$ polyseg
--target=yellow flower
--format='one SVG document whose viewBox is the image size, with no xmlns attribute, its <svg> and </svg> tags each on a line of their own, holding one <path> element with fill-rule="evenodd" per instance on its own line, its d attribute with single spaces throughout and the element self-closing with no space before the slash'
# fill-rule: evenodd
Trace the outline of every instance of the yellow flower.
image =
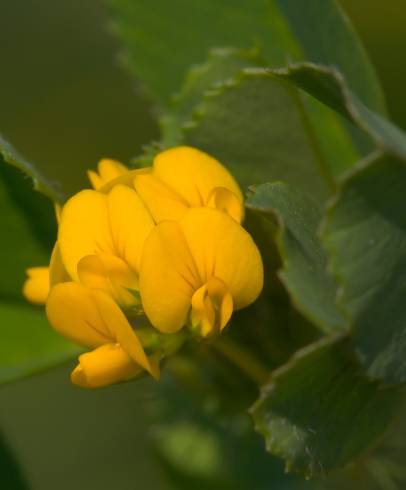
<svg viewBox="0 0 406 490">
<path fill-rule="evenodd" d="M 180 221 L 163 221 L 152 230 L 145 244 L 140 271 L 140 292 L 144 311 L 153 325 L 162 332 L 168 333 L 177 331 L 187 324 L 205 336 L 222 330 L 229 320 L 233 311 L 245 307 L 254 301 L 261 292 L 263 284 L 263 270 L 262 261 L 258 250 L 250 235 L 228 215 L 215 209 L 205 208 L 195 208 L 188 211 Z"/>
<path fill-rule="evenodd" d="M 23 286 L 23 294 L 26 299 L 33 304 L 44 305 L 49 294 L 50 282 L 50 271 L 49 267 L 44 266 L 42 267 L 31 267 L 26 270 L 27 278 Z M 108 159 L 101 159 L 98 164 L 98 173 L 91 170 L 88 171 L 88 177 L 95 190 L 105 185 L 110 181 L 130 171 L 126 166 L 116 160 Z M 56 245 L 52 255 L 55 264 L 53 276 L 54 276 L 54 283 L 61 282 L 63 277 L 64 281 L 69 279 L 59 259 L 59 252 Z M 62 207 L 55 202 L 55 213 L 58 224 L 59 224 L 62 211 Z M 58 254 L 54 254 L 56 249 Z"/>
<path fill-rule="evenodd" d="M 258 249 L 250 236 L 240 224 L 243 218 L 243 196 L 235 180 L 217 160 L 198 150 L 180 146 L 156 155 L 152 167 L 131 171 L 117 161 L 107 160 L 99 161 L 98 172 L 89 171 L 89 177 L 95 189 L 83 190 L 68 200 L 58 214 L 58 235 L 49 267 L 28 269 L 29 278 L 24 287 L 24 294 L 30 300 L 39 303 L 46 302 L 47 316 L 52 326 L 64 336 L 92 350 L 80 356 L 78 365 L 71 374 L 72 382 L 85 387 L 97 387 L 133 378 L 144 369 L 158 379 L 160 359 L 174 352 L 184 341 L 188 331 L 177 332 L 187 325 L 193 332 L 205 337 L 221 332 L 229 321 L 233 312 L 252 303 L 260 294 L 263 284 L 263 265 Z"/>
<path fill-rule="evenodd" d="M 67 201 L 62 210 L 58 234 L 58 246 L 63 264 L 70 277 L 75 281 L 90 287 L 103 290 L 109 293 L 122 305 L 132 305 L 137 303 L 136 297 L 131 291 L 138 291 L 138 274 L 144 242 L 154 225 L 152 218 L 136 191 L 126 186 L 118 184 L 106 194 L 92 190 L 83 190 Z"/>
<path fill-rule="evenodd" d="M 126 166 L 119 162 L 115 160 L 111 159 L 101 159 L 98 164 L 98 171 L 89 170 L 87 173 L 90 181 L 94 189 L 98 190 L 109 182 L 114 180 L 122 175 L 126 174 L 129 170 Z"/>
<path fill-rule="evenodd" d="M 235 180 L 220 162 L 202 151 L 190 147 L 182 146 L 161 152 L 155 157 L 151 171 L 134 172 L 134 184 L 135 188 L 148 207 L 156 222 L 169 219 L 178 221 L 190 207 L 211 207 L 219 209 L 228 213 L 239 223 L 243 217 L 243 197 L 240 189 Z"/>
<path fill-rule="evenodd" d="M 157 360 L 148 358 L 140 341 L 125 315 L 111 297 L 103 291 L 89 288 L 73 282 L 66 282 L 55 286 L 50 292 L 46 307 L 47 316 L 52 326 L 61 334 L 79 344 L 94 350 L 79 357 L 79 363 L 72 373 L 71 378 L 74 383 L 83 387 L 98 387 L 129 379 L 137 375 L 144 369 L 157 379 L 159 378 L 159 368 Z"/>
<path fill-rule="evenodd" d="M 25 282 L 23 288 L 23 294 L 26 299 L 32 303 L 40 305 L 45 303 L 48 296 L 50 287 L 49 268 L 47 267 L 34 267 L 26 269 L 26 273 L 28 278 Z"/>
</svg>

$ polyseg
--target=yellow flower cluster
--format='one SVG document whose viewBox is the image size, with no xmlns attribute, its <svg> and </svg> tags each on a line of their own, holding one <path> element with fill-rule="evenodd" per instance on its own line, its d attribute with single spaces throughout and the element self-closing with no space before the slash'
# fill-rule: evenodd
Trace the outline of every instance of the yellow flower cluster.
<svg viewBox="0 0 406 490">
<path fill-rule="evenodd" d="M 263 285 L 263 267 L 259 252 L 251 237 L 241 225 L 244 213 L 243 196 L 235 180 L 217 160 L 194 148 L 178 147 L 157 154 L 151 168 L 130 170 L 120 163 L 107 159 L 99 162 L 98 172 L 90 171 L 89 177 L 94 189 L 81 191 L 66 202 L 59 214 L 58 235 L 49 268 L 30 268 L 23 292 L 31 302 L 46 303 L 47 316 L 53 327 L 64 336 L 92 350 L 80 356 L 78 365 L 71 374 L 72 382 L 85 387 L 97 387 L 132 378 L 144 369 L 158 379 L 160 360 L 183 341 L 186 331 L 205 337 L 221 332 L 229 321 L 233 311 L 249 305 L 258 297 Z"/>
</svg>

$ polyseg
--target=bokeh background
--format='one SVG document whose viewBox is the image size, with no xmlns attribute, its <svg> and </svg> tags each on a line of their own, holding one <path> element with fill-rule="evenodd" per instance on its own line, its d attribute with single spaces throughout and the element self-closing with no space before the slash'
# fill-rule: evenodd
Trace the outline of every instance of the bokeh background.
<svg viewBox="0 0 406 490">
<path fill-rule="evenodd" d="M 110 156 L 126 161 L 138 153 L 142 146 L 157 135 L 157 128 L 147 102 L 118 63 L 120 47 L 110 32 L 107 16 L 100 0 L 0 0 L 0 125 L 1 131 L 29 160 L 49 162 L 68 176 L 71 163 L 79 160 L 91 167 L 103 156 Z M 0 388 L 0 488 L 5 490 L 22 489 L 26 481 L 33 490 L 107 489 L 142 489 L 162 490 L 171 488 L 151 453 L 146 412 L 151 404 L 161 395 L 153 383 L 147 380 L 90 392 L 73 387 L 68 380 L 70 365 Z M 400 127 L 406 128 L 406 100 L 403 95 L 406 84 L 406 69 L 403 62 L 403 52 L 406 48 L 406 3 L 402 0 L 341 0 L 365 44 L 383 85 L 391 116 Z M 9 261 L 7 256 L 1 258 L 2 262 Z M 2 229 L 1 234 L 7 234 L 7 229 Z"/>
</svg>

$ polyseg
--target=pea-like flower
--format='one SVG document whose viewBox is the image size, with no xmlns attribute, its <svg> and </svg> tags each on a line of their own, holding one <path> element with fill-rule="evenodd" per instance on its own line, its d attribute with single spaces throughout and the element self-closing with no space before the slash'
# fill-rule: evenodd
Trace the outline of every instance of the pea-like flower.
<svg viewBox="0 0 406 490">
<path fill-rule="evenodd" d="M 106 291 L 121 305 L 132 305 L 137 304 L 138 274 L 144 242 L 154 225 L 151 215 L 135 190 L 118 183 L 107 193 L 90 190 L 81 191 L 70 199 L 63 208 L 60 220 L 58 235 L 58 245 L 63 264 L 72 279 L 86 286 Z"/>
<path fill-rule="evenodd" d="M 185 146 L 181 146 L 161 152 L 155 157 L 152 168 L 148 171 L 139 172 L 134 174 L 134 186 L 148 207 L 156 222 L 169 219 L 178 220 L 184 215 L 189 208 L 200 207 L 210 207 L 219 209 L 231 215 L 239 224 L 243 217 L 243 198 L 240 188 L 230 173 L 216 159 L 197 149 Z"/>
<path fill-rule="evenodd" d="M 168 333 L 177 331 L 187 324 L 204 336 L 220 331 L 226 326 L 234 309 L 241 309 L 250 304 L 258 297 L 263 285 L 263 268 L 260 254 L 250 235 L 226 213 L 210 208 L 190 209 L 180 221 L 163 221 L 152 230 L 145 244 L 140 271 L 140 291 L 144 310 L 151 322 L 158 330 Z"/>
<path fill-rule="evenodd" d="M 145 370 L 158 379 L 160 360 L 177 350 L 188 336 L 208 337 L 220 333 L 228 323 L 233 312 L 252 303 L 260 294 L 263 284 L 263 267 L 259 252 L 250 235 L 240 224 L 243 218 L 243 196 L 235 180 L 217 160 L 194 148 L 179 146 L 156 155 L 151 167 L 131 171 L 117 161 L 105 159 L 98 163 L 98 172 L 90 171 L 88 175 L 94 189 L 83 190 L 69 199 L 58 213 L 58 235 L 49 268 L 31 268 L 23 292 L 30 301 L 41 303 L 45 301 L 48 319 L 58 332 L 92 351 L 80 356 L 78 365 L 71 375 L 72 381 L 80 386 L 95 387 L 129 379 Z"/>
<path fill-rule="evenodd" d="M 159 366 L 156 358 L 148 358 L 140 341 L 125 315 L 112 298 L 102 290 L 88 288 L 74 282 L 67 282 L 56 285 L 51 291 L 48 298 L 46 308 L 48 318 L 53 327 L 61 334 L 82 346 L 95 349 L 80 356 L 78 365 L 71 374 L 72 381 L 82 387 L 98 387 L 125 380 L 135 377 L 144 369 L 156 378 L 159 378 Z"/>
</svg>

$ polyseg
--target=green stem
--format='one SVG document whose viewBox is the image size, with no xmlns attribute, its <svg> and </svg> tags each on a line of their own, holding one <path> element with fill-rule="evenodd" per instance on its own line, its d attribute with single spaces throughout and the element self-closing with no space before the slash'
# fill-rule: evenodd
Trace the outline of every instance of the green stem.
<svg viewBox="0 0 406 490">
<path fill-rule="evenodd" d="M 270 370 L 265 367 L 254 355 L 239 344 L 227 337 L 222 337 L 211 344 L 220 353 L 234 364 L 257 384 L 260 385 L 264 384 L 269 378 L 270 374 Z"/>
</svg>

